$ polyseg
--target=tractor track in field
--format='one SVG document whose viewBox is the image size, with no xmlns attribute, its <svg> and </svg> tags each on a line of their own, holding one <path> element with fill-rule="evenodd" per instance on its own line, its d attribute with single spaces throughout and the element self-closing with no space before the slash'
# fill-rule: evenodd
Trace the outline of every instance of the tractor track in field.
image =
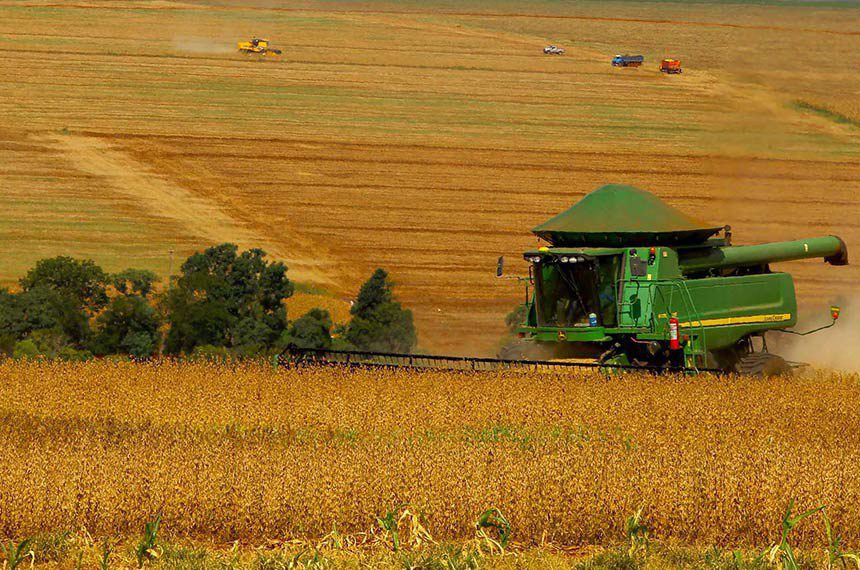
<svg viewBox="0 0 860 570">
<path fill-rule="evenodd" d="M 84 56 L 84 61 L 90 62 L 92 57 L 120 58 L 126 61 L 135 58 L 161 60 L 169 59 L 198 61 L 208 61 L 225 63 L 225 59 L 205 56 L 156 53 L 128 52 L 121 52 L 109 53 L 59 49 L 50 50 L 33 48 L 29 49 L 2 47 L 0 53 L 8 52 L 13 53 L 50 55 L 54 57 L 58 55 L 67 55 Z M 451 72 L 451 67 L 442 65 L 426 65 L 345 61 L 327 61 L 303 59 L 291 59 L 287 61 L 266 60 L 266 64 L 282 66 L 286 63 L 322 67 L 345 67 L 399 69 L 432 70 Z M 512 73 L 528 75 L 565 76 L 569 75 L 568 70 L 537 70 L 520 68 L 512 69 L 501 69 L 493 67 L 467 66 L 462 66 L 456 70 L 462 72 L 475 71 L 497 73 Z M 243 59 L 235 58 L 228 60 L 234 63 L 243 61 Z"/>
<path fill-rule="evenodd" d="M 235 135 L 228 136 L 163 134 L 157 133 L 111 133 L 94 130 L 75 131 L 80 135 L 108 140 L 150 140 L 176 143 L 181 145 L 207 143 L 229 146 L 246 143 L 280 144 L 318 148 L 327 152 L 337 148 L 375 151 L 388 150 L 447 152 L 458 154 L 465 152 L 492 154 L 555 156 L 564 159 L 575 157 L 603 160 L 607 158 L 616 158 L 621 162 L 635 159 L 644 163 L 666 158 L 666 153 L 633 152 L 621 150 L 609 152 L 605 151 L 519 147 L 515 148 L 494 146 L 399 143 L 395 144 L 372 141 L 356 142 L 340 139 L 306 138 L 266 136 L 255 137 Z M 840 160 L 800 159 L 789 158 L 736 156 L 704 153 L 700 154 L 678 152 L 671 155 L 672 160 L 713 161 L 717 162 L 753 164 L 759 165 L 780 164 L 802 165 L 809 168 L 840 166 L 860 170 L 860 163 Z M 820 180 L 820 175 L 815 175 L 808 180 Z M 184 151 L 193 156 L 194 151 Z M 855 176 L 847 180 L 856 180 Z"/>
<path fill-rule="evenodd" d="M 656 19 L 600 16 L 558 15 L 519 13 L 450 12 L 434 12 L 386 11 L 375 10 L 360 13 L 366 14 L 401 15 L 442 15 L 454 17 L 505 19 L 532 19 L 565 20 L 598 22 L 667 25 L 678 26 L 727 28 L 749 30 L 813 33 L 853 36 L 860 35 L 860 32 L 796 27 L 746 24 L 666 19 Z M 292 9 L 275 9 L 281 11 Z"/>
<path fill-rule="evenodd" d="M 488 188 L 456 188 L 433 186 L 381 186 L 365 185 L 359 186 L 352 184 L 340 186 L 334 183 L 324 184 L 307 184 L 290 181 L 289 187 L 302 188 L 337 189 L 348 192 L 372 190 L 388 191 L 392 190 L 425 192 L 438 194 L 447 193 L 459 195 L 466 194 L 488 194 Z M 772 204 L 775 198 L 733 197 L 712 195 L 707 197 L 692 193 L 672 193 L 671 198 L 674 203 L 694 203 L 705 200 L 710 201 L 738 201 L 755 204 Z M 461 214 L 510 214 L 509 208 L 492 208 L 481 204 L 474 207 L 463 207 L 458 210 Z M 808 199 L 780 198 L 780 203 L 802 206 L 821 203 L 819 197 L 810 195 Z M 317 201 L 311 202 L 291 201 L 293 207 L 307 207 L 322 206 L 333 207 L 338 205 L 339 201 Z M 856 199 L 830 199 L 827 204 L 834 207 L 850 207 L 856 205 Z M 491 194 L 496 197 L 507 196 L 515 199 L 522 194 L 515 190 L 493 189 Z M 534 190 L 530 192 L 531 197 L 553 198 L 558 195 L 558 191 L 544 191 Z M 536 208 L 521 208 L 517 211 L 521 214 L 543 215 L 545 210 Z M 430 207 L 421 208 L 423 211 L 440 213 L 451 210 L 447 204 L 438 208 Z M 254 179 L 248 181 L 256 186 L 276 185 L 282 188 L 285 184 L 284 180 L 262 184 Z M 388 211 L 415 211 L 411 206 L 389 206 Z M 569 192 L 565 194 L 572 200 L 583 197 L 586 192 Z"/>
<path fill-rule="evenodd" d="M 412 10 L 376 9 L 353 10 L 341 9 L 288 8 L 284 7 L 216 6 L 182 2 L 159 2 L 151 5 L 131 4 L 127 5 L 115 4 L 109 7 L 113 10 L 137 10 L 154 11 L 177 10 L 196 10 L 212 12 L 260 12 L 293 13 L 359 16 L 373 15 L 392 16 L 406 16 L 463 17 L 481 19 L 536 19 L 549 20 L 621 23 L 720 28 L 850 36 L 860 36 L 860 31 L 852 31 L 757 24 L 748 24 L 661 18 L 644 18 L 531 13 L 523 12 L 499 12 L 436 10 L 430 11 Z M 74 10 L 102 10 L 106 7 L 98 4 L 70 3 L 16 2 L 12 4 L 3 1 L 0 6 L 11 5 L 28 7 L 55 8 Z"/>
<path fill-rule="evenodd" d="M 426 167 L 485 168 L 495 170 L 564 172 L 568 173 L 587 172 L 602 173 L 608 171 L 605 166 L 562 165 L 549 163 L 532 163 L 501 161 L 491 161 L 478 159 L 457 161 L 453 160 L 353 157 L 316 155 L 312 154 L 276 154 L 254 153 L 254 154 L 212 151 L 208 152 L 192 151 L 165 151 L 162 155 L 178 158 L 263 160 L 282 160 L 301 162 L 328 162 L 352 164 L 418 166 Z M 726 173 L 725 178 L 751 178 L 793 180 L 821 180 L 821 177 L 815 177 L 751 174 L 736 174 Z M 612 173 L 624 175 L 655 174 L 661 171 L 652 167 L 636 168 L 626 168 L 612 167 Z M 714 173 L 687 171 L 674 169 L 673 173 L 677 175 L 700 176 L 712 176 Z M 832 181 L 855 181 L 855 176 L 826 178 Z M 647 162 L 648 155 L 638 155 L 641 162 Z"/>
<path fill-rule="evenodd" d="M 444 192 L 462 194 L 486 194 L 490 188 L 484 187 L 401 184 L 396 185 L 380 183 L 372 184 L 350 182 L 348 189 L 355 191 L 371 190 L 390 191 Z M 339 186 L 334 182 L 310 182 L 290 181 L 290 186 L 298 188 L 327 189 Z M 248 182 L 260 187 L 284 185 L 284 179 L 248 178 Z M 705 198 L 698 194 L 686 193 L 674 193 L 672 198 L 678 200 L 722 199 L 718 193 Z M 788 180 L 813 182 L 821 179 L 787 177 L 776 175 L 756 177 L 762 180 Z M 673 177 L 708 178 L 710 173 L 673 171 Z M 810 196 L 808 200 L 790 198 L 781 198 L 781 202 L 793 204 L 804 204 L 821 201 L 818 196 Z M 522 192 L 516 189 L 492 188 L 493 195 L 509 195 L 513 197 L 521 196 Z M 528 191 L 531 197 L 553 197 L 557 195 L 557 191 L 535 189 Z M 854 206 L 857 200 L 851 199 L 843 200 L 830 198 L 828 204 L 836 206 Z M 770 203 L 773 199 L 758 198 L 754 196 L 744 196 L 743 201 Z M 828 178 L 827 181 L 854 182 L 854 178 Z M 738 174 L 721 176 L 723 178 L 749 179 L 750 177 Z M 575 192 L 570 196 L 576 196 Z"/>
<path fill-rule="evenodd" d="M 246 247 L 261 247 L 276 259 L 287 262 L 298 279 L 335 287 L 337 281 L 328 271 L 324 263 L 299 256 L 308 249 L 300 247 L 283 247 L 284 240 L 277 244 L 236 218 L 218 203 L 194 193 L 174 183 L 160 172 L 154 172 L 149 164 L 137 161 L 134 157 L 97 138 L 69 135 L 51 137 L 47 142 L 78 170 L 102 182 L 104 189 L 131 198 L 151 213 L 176 222 L 211 245 L 226 242 L 234 243 Z"/>
<path fill-rule="evenodd" d="M 0 31 L 1 36 L 42 38 L 47 37 L 74 40 L 91 41 L 95 40 L 102 41 L 106 40 L 115 41 L 147 41 L 146 37 L 112 36 L 95 36 L 6 31 Z M 541 54 L 531 53 L 519 53 L 508 50 L 504 51 L 496 51 L 484 49 L 477 49 L 469 53 L 474 56 L 496 56 L 508 58 L 520 58 L 532 60 L 536 58 L 543 59 Z M 404 47 L 379 47 L 344 45 L 339 45 L 338 50 L 342 52 L 366 52 L 394 54 L 403 52 Z M 277 44 L 287 52 L 292 48 L 308 50 L 317 50 L 328 49 L 332 46 L 325 44 L 301 43 L 292 43 L 281 41 Z M 463 51 L 452 49 L 422 48 L 422 54 L 429 55 L 461 55 Z M 235 58 L 231 61 L 240 61 L 247 60 L 247 57 Z M 202 55 L 196 59 L 216 59 Z M 180 47 L 173 50 L 179 52 L 186 51 Z M 227 55 L 233 55 L 235 51 L 231 50 Z M 177 54 L 164 54 L 168 55 L 179 55 Z"/>
</svg>

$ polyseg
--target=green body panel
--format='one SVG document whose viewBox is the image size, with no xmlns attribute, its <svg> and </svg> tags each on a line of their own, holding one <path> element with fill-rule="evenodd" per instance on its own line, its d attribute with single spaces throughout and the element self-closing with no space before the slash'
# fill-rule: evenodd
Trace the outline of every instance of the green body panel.
<svg viewBox="0 0 860 570">
<path fill-rule="evenodd" d="M 793 280 L 789 274 L 769 271 L 767 259 L 783 261 L 801 256 L 842 259 L 844 244 L 837 238 L 825 237 L 761 246 L 725 246 L 720 239 L 694 249 L 665 247 L 599 248 L 546 248 L 525 253 L 526 259 L 534 263 L 535 291 L 526 322 L 519 332 L 539 342 L 607 344 L 623 337 L 641 343 L 649 341 L 668 342 L 670 337 L 669 317 L 678 318 L 686 365 L 692 366 L 717 366 L 719 352 L 730 350 L 748 336 L 795 326 L 797 317 L 797 307 Z M 717 260 L 717 270 L 712 275 L 704 272 L 701 259 Z M 758 270 L 749 274 L 725 274 L 733 267 L 747 268 L 758 265 Z M 585 309 L 579 312 L 570 308 L 580 297 Z M 596 316 L 597 326 L 591 326 L 589 316 Z"/>
<path fill-rule="evenodd" d="M 643 340 L 669 340 L 669 317 L 678 318 L 680 334 L 685 339 L 688 356 L 700 355 L 699 365 L 713 365 L 712 352 L 732 349 L 742 338 L 769 330 L 789 328 L 796 324 L 797 308 L 793 280 L 788 273 L 771 273 L 758 275 L 704 278 L 693 281 L 675 280 L 656 282 L 643 296 L 650 298 L 648 333 L 636 335 Z"/>
</svg>

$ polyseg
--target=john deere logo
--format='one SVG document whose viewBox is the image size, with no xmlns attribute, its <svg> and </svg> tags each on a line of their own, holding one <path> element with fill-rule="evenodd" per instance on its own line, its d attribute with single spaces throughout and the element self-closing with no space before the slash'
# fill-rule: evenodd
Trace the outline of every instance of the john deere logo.
<svg viewBox="0 0 860 570">
<path fill-rule="evenodd" d="M 563 330 L 559 330 L 558 333 L 558 340 L 561 341 L 565 341 L 567 337 L 566 334 L 567 333 Z"/>
</svg>

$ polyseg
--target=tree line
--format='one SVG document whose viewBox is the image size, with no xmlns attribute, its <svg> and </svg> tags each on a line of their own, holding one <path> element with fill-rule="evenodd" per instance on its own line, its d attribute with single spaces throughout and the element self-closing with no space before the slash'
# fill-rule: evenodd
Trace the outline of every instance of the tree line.
<svg viewBox="0 0 860 570">
<path fill-rule="evenodd" d="M 417 343 L 412 311 L 403 308 L 393 297 L 393 285 L 385 271 L 379 268 L 361 287 L 351 309 L 350 322 L 336 326 L 327 310 L 315 308 L 291 322 L 284 302 L 296 291 L 283 263 L 268 260 L 262 249 L 241 250 L 234 244 L 225 243 L 190 255 L 181 266 L 179 276 L 164 290 L 158 291 L 158 276 L 149 270 L 129 269 L 110 275 L 92 261 L 63 256 L 39 260 L 19 282 L 19 290 L 0 289 L 0 353 L 17 358 L 56 358 L 80 361 L 94 356 L 125 355 L 140 359 L 159 355 L 228 356 L 247 357 L 274 354 L 288 347 L 411 352 Z"/>
</svg>

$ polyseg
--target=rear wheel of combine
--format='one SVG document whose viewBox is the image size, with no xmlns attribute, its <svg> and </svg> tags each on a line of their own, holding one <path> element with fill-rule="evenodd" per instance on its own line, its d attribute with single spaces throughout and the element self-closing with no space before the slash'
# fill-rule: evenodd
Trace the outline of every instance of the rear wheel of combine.
<svg viewBox="0 0 860 570">
<path fill-rule="evenodd" d="M 790 375 L 792 370 L 786 361 L 781 357 L 777 355 L 765 352 L 753 352 L 745 355 L 739 359 L 735 366 L 735 371 L 739 374 L 749 376 L 767 377 L 776 376 Z"/>
</svg>

